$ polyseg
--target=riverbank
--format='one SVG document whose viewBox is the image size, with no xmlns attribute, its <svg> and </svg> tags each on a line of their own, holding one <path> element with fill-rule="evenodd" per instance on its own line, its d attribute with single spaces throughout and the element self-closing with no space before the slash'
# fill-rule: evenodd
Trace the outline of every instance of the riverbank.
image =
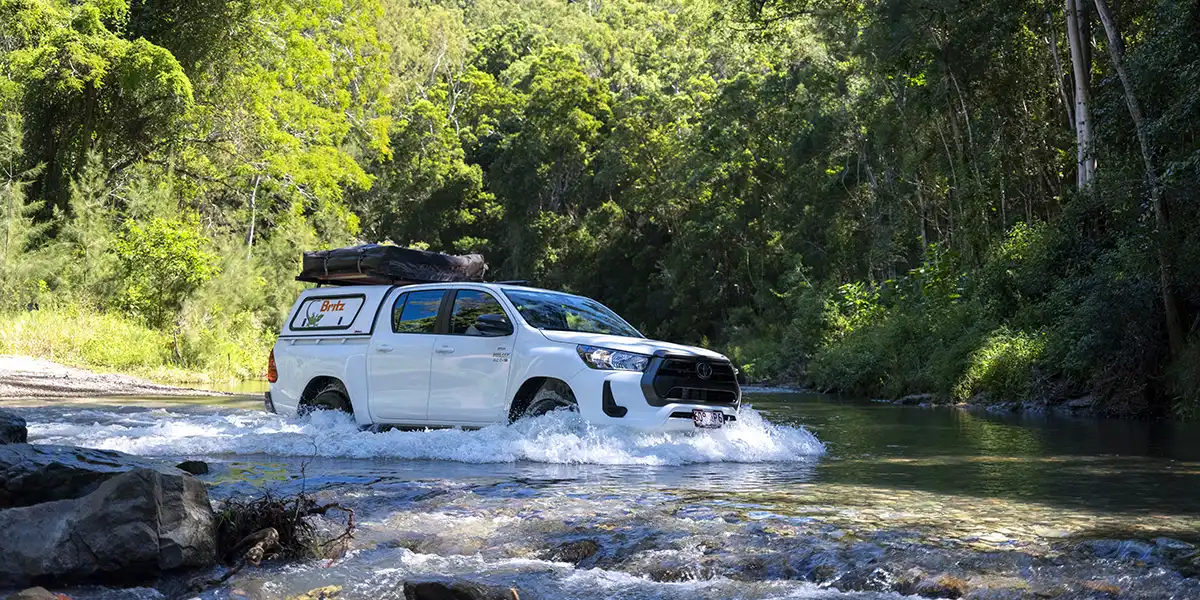
<svg viewBox="0 0 1200 600">
<path fill-rule="evenodd" d="M 0 355 L 0 399 L 61 398 L 72 398 L 106 396 L 230 396 L 226 393 L 161 384 L 145 379 L 124 374 L 102 373 L 64 365 L 47 360 L 23 356 Z"/>
<path fill-rule="evenodd" d="M 185 323 L 175 332 L 153 328 L 138 320 L 116 312 L 106 312 L 84 307 L 70 307 L 0 313 L 0 355 L 26 356 L 49 360 L 61 364 L 94 371 L 126 374 L 151 380 L 160 384 L 213 386 L 233 382 L 261 378 L 265 373 L 267 355 L 276 336 L 258 324 L 237 320 L 219 322 Z"/>
</svg>

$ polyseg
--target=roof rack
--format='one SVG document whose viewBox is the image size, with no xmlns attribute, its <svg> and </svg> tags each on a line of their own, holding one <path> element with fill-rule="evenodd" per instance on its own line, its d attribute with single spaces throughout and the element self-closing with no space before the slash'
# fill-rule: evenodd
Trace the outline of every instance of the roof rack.
<svg viewBox="0 0 1200 600">
<path fill-rule="evenodd" d="M 504 280 L 492 282 L 497 284 L 508 285 L 528 286 L 532 283 L 527 280 Z"/>
</svg>

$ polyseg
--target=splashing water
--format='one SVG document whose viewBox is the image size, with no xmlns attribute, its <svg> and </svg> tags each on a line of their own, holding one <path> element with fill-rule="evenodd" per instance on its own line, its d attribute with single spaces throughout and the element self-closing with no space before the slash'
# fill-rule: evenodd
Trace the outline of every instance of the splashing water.
<svg viewBox="0 0 1200 600">
<path fill-rule="evenodd" d="M 292 420 L 274 414 L 246 412 L 221 413 L 180 409 L 160 409 L 132 412 L 87 411 L 64 418 L 40 419 L 30 427 L 30 436 L 38 443 L 66 444 L 121 451 L 146 456 L 254 454 L 340 458 L 374 458 L 444 460 L 472 463 L 498 463 L 524 461 L 563 464 L 603 464 L 672 465 L 718 462 L 756 463 L 804 461 L 825 451 L 824 445 L 804 428 L 771 424 L 751 408 L 743 408 L 738 421 L 720 430 L 689 432 L 648 432 L 619 428 L 600 428 L 589 425 L 574 413 L 554 413 L 508 425 L 496 425 L 472 432 L 459 429 L 373 432 L 361 430 L 347 414 L 323 412 Z"/>
</svg>

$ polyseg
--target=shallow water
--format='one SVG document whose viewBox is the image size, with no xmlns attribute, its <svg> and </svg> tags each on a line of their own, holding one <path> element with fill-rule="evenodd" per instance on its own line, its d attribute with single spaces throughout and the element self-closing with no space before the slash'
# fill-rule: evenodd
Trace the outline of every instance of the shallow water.
<svg viewBox="0 0 1200 600">
<path fill-rule="evenodd" d="M 898 598 L 913 592 L 929 597 L 961 592 L 972 598 L 1200 598 L 1200 559 L 1193 544 L 1200 541 L 1200 430 L 1176 425 L 992 415 L 847 401 L 794 393 L 757 393 L 735 426 L 715 433 L 657 434 L 592 428 L 568 415 L 551 415 L 512 426 L 471 431 L 363 432 L 342 416 L 322 414 L 296 421 L 228 405 L 113 406 L 94 402 L 18 409 L 30 422 L 31 441 L 108 448 L 150 456 L 207 459 L 214 469 L 206 478 L 214 498 L 304 489 L 355 507 L 361 525 L 350 554 L 339 561 L 275 565 L 244 573 L 204 598 L 286 598 L 321 586 L 341 585 L 343 598 L 398 598 L 402 582 L 415 577 L 452 576 L 521 588 L 523 598 Z M 75 589 L 79 598 L 174 597 L 184 581 L 168 579 L 155 590 Z M 585 540 L 599 549 L 576 565 L 564 562 L 560 549 Z"/>
</svg>

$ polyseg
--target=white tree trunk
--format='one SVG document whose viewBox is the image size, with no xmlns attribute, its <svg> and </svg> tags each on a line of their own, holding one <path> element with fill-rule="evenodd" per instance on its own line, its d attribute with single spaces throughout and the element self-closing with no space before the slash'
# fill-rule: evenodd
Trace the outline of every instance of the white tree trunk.
<svg viewBox="0 0 1200 600">
<path fill-rule="evenodd" d="M 1082 191 L 1089 187 L 1095 171 L 1095 161 L 1092 151 L 1092 134 L 1089 108 L 1090 102 L 1090 73 L 1091 65 L 1089 48 L 1090 40 L 1085 36 L 1086 26 L 1086 13 L 1080 9 L 1079 0 L 1066 0 L 1066 13 L 1068 39 L 1071 55 L 1074 89 L 1074 106 L 1075 128 L 1077 143 L 1077 187 Z"/>
</svg>

